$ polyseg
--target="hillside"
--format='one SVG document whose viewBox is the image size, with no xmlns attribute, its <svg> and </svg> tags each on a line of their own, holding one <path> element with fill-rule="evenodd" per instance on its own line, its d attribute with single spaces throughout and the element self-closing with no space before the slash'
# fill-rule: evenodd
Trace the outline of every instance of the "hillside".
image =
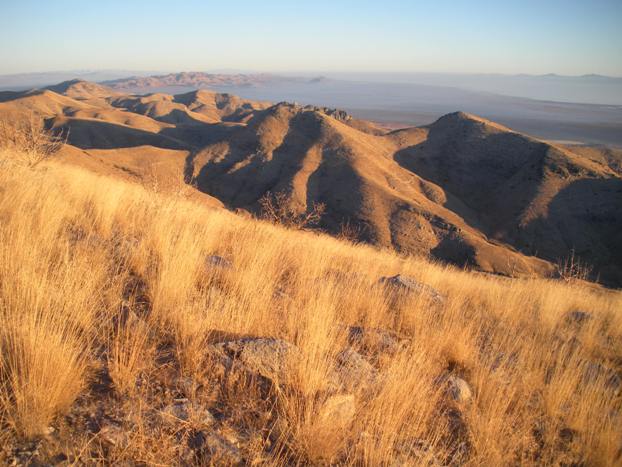
<svg viewBox="0 0 622 467">
<path fill-rule="evenodd" d="M 470 264 L 488 271 L 507 272 L 512 268 L 519 272 L 546 272 L 547 265 L 488 242 L 477 230 L 466 224 L 456 212 L 445 208 L 446 194 L 441 188 L 401 168 L 391 157 L 398 146 L 393 138 L 365 134 L 323 113 L 286 104 L 280 104 L 249 120 L 247 127 L 239 128 L 225 143 L 219 142 L 204 148 L 193 159 L 197 187 L 233 207 L 257 211 L 257 201 L 269 192 L 287 192 L 292 203 L 302 212 L 307 211 L 314 202 L 325 203 L 327 210 L 321 226 L 336 234 L 345 220 L 361 227 L 361 239 L 411 254 L 430 254 L 460 264 Z M 460 200 L 450 200 L 461 209 Z"/>
<path fill-rule="evenodd" d="M 164 192 L 54 160 L 27 167 L 28 155 L 7 147 L 1 151 L 0 200 L 0 450 L 0 464 L 52 464 L 56 463 L 250 465 L 614 465 L 620 462 L 622 366 L 622 294 L 584 283 L 533 279 L 512 279 L 482 275 L 360 244 L 355 245 L 317 233 L 291 230 L 206 206 L 204 201 L 187 199 L 194 190 Z M 337 131 L 346 138 L 351 130 L 315 112 L 288 120 L 297 110 L 281 105 L 249 125 L 265 150 L 284 136 L 312 127 L 318 132 L 310 141 L 324 141 L 325 162 L 360 180 L 369 169 L 383 178 L 392 158 L 367 168 L 330 151 Z M 400 193 L 363 184 L 358 193 L 379 190 L 388 206 Z M 272 119 L 290 122 L 276 135 L 258 131 Z M 142 159 L 173 157 L 174 151 L 153 148 Z M 339 142 L 358 151 L 357 143 L 380 152 L 370 140 Z M 388 137 L 411 142 L 426 135 L 418 132 Z M 417 189 L 410 188 L 408 202 L 426 204 Z M 88 160 L 107 159 L 109 151 L 98 150 Z"/>
<path fill-rule="evenodd" d="M 46 89 L 59 94 L 63 94 L 69 97 L 79 100 L 87 100 L 97 98 L 104 98 L 115 94 L 114 91 L 107 87 L 99 84 L 76 79 L 58 83 L 60 84 L 49 86 Z"/>
<path fill-rule="evenodd" d="M 614 149 L 598 155 L 537 140 L 476 116 L 457 112 L 443 117 L 429 126 L 388 132 L 337 109 L 282 103 L 273 105 L 204 90 L 175 95 L 159 93 L 138 96 L 122 94 L 105 86 L 73 80 L 41 91 L 5 95 L 0 103 L 0 116 L 28 115 L 32 111 L 47 118 L 47 125 L 69 136 L 62 159 L 108 174 L 150 183 L 154 178 L 172 190 L 184 183 L 197 187 L 210 204 L 262 215 L 262 200 L 282 194 L 289 209 L 302 215 L 321 203 L 326 211 L 318 227 L 337 236 L 347 228 L 354 239 L 395 250 L 402 254 L 428 256 L 458 265 L 509 276 L 550 275 L 556 272 L 556 263 L 574 255 L 592 271 L 592 277 L 611 285 L 622 284 L 622 257 L 617 245 L 622 239 L 622 182 Z M 140 162 L 142 153 L 151 154 L 148 164 Z"/>
<path fill-rule="evenodd" d="M 548 144 L 470 115 L 457 113 L 445 116 L 430 126 L 426 141 L 406 148 L 396 154 L 396 159 L 402 166 L 443 187 L 468 205 L 476 215 L 472 218 L 466 217 L 469 222 L 476 222 L 487 236 L 507 243 L 530 255 L 536 255 L 551 261 L 564 257 L 571 248 L 582 258 L 586 258 L 595 265 L 605 281 L 620 283 L 622 256 L 617 246 L 622 240 L 622 216 L 619 209 L 622 204 L 622 177 L 609 164 L 582 156 L 562 147 Z"/>
</svg>

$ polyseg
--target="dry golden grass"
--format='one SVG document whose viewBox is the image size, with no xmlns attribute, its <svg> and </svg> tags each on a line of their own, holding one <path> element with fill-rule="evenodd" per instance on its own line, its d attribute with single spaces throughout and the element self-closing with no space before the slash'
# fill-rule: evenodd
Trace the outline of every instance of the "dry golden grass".
<svg viewBox="0 0 622 467">
<path fill-rule="evenodd" d="M 179 464 L 186 441 L 202 427 L 193 417 L 172 429 L 156 421 L 181 377 L 205 390 L 186 390 L 184 395 L 219 414 L 216 430 L 236 437 L 245 462 L 262 462 L 268 465 L 336 463 L 376 466 L 434 462 L 474 465 L 552 465 L 565 464 L 613 465 L 621 463 L 621 395 L 612 388 L 610 378 L 622 370 L 622 294 L 582 284 L 537 279 L 513 280 L 461 271 L 420 258 L 402 258 L 395 254 L 309 232 L 291 231 L 169 195 L 49 161 L 33 167 L 12 163 L 16 154 L 5 151 L 0 159 L 0 442 L 9 448 L 45 434 L 52 425 L 56 431 L 46 438 L 41 456 L 65 453 L 70 460 L 99 463 L 142 462 L 152 465 Z M 258 383 L 218 379 L 204 350 L 217 333 L 277 337 L 301 349 L 284 386 L 265 390 Z M 373 390 L 355 387 L 356 413 L 353 421 L 341 425 L 328 415 L 331 362 L 346 345 L 346 328 L 351 325 L 391 330 L 408 341 L 395 355 L 367 355 L 380 376 Z M 447 301 L 438 307 L 417 296 L 394 300 L 377 284 L 380 277 L 399 273 L 409 275 L 447 295 Z M 449 371 L 468 381 L 475 396 L 469 404 L 448 401 L 438 377 Z M 80 418 L 94 412 L 104 419 L 115 418 L 125 435 L 112 444 Z M 567 313 L 577 310 L 591 313 L 594 318 L 581 325 L 567 323 Z M 207 255 L 219 255 L 232 262 L 232 268 L 206 267 Z M 192 458 L 198 463 L 210 463 L 207 458 Z M 8 448 L 0 462 L 12 456 Z"/>
</svg>

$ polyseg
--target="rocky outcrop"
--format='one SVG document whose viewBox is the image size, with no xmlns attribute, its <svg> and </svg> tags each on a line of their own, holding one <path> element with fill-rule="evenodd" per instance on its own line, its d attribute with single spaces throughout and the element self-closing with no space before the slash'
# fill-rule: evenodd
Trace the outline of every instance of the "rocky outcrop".
<svg viewBox="0 0 622 467">
<path fill-rule="evenodd" d="M 290 380 L 294 367 L 300 360 L 302 356 L 300 350 L 294 345 L 279 339 L 258 337 L 234 340 L 210 345 L 207 350 L 208 356 L 213 365 L 221 366 L 221 373 L 241 372 L 251 377 L 261 377 L 276 385 L 287 385 Z M 362 355 L 352 348 L 346 348 L 337 354 L 328 385 L 334 392 L 348 392 L 363 387 L 370 386 L 376 381 L 377 371 Z"/>
<path fill-rule="evenodd" d="M 388 277 L 382 277 L 379 282 L 389 289 L 395 292 L 401 293 L 422 295 L 426 299 L 435 304 L 443 304 L 446 300 L 446 296 L 442 294 L 431 286 L 421 283 L 412 277 L 399 274 Z"/>
<path fill-rule="evenodd" d="M 282 340 L 274 338 L 261 338 L 244 338 L 210 345 L 207 350 L 212 362 L 223 366 L 226 371 L 237 369 L 260 376 L 278 384 L 286 381 L 289 373 L 288 368 L 300 357 L 298 348 Z"/>
</svg>

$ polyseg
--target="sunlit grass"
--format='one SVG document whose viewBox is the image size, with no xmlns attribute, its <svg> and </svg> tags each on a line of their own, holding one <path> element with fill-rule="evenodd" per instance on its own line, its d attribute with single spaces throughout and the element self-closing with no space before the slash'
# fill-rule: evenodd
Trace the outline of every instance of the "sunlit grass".
<svg viewBox="0 0 622 467">
<path fill-rule="evenodd" d="M 32 168 L 18 164 L 0 173 L 0 412 L 4 430 L 24 439 L 39 436 L 59 416 L 67 413 L 77 397 L 90 391 L 91 370 L 105 366 L 118 397 L 142 398 L 136 383 L 158 369 L 157 348 L 171 348 L 177 371 L 184 376 L 200 378 L 210 363 L 204 358 L 211 332 L 277 337 L 296 345 L 301 352 L 273 411 L 282 419 L 278 447 L 259 456 L 274 464 L 341 461 L 349 464 L 380 465 L 398 461 L 408 447 L 418 446 L 422 460 L 467 462 L 471 465 L 554 464 L 568 460 L 606 465 L 619 463 L 620 398 L 602 375 L 586 380 L 586 366 L 594 363 L 619 374 L 622 349 L 622 294 L 576 284 L 540 279 L 515 280 L 466 272 L 418 258 L 405 258 L 364 245 L 355 246 L 320 234 L 294 231 L 209 208 L 179 196 L 160 193 L 49 161 Z M 394 355 L 371 356 L 381 377 L 373 390 L 354 391 L 356 416 L 349 426 L 338 426 L 323 419 L 331 361 L 346 344 L 345 331 L 350 324 L 393 331 L 408 343 Z M 393 300 L 378 283 L 380 277 L 398 273 L 410 275 L 448 296 L 444 305 L 433 305 L 419 297 Z M 451 410 L 437 381 L 446 370 L 456 372 L 471 384 L 475 399 L 469 404 L 455 408 L 460 415 L 459 443 L 453 441 Z M 115 460 L 153 459 L 159 447 L 138 434 L 130 439 L 138 443 Z M 577 310 L 591 313 L 594 318 L 580 327 L 566 323 L 567 313 Z M 578 437 L 572 448 L 563 447 L 558 434 L 564 429 L 572 429 Z M 232 263 L 230 269 L 205 263 L 208 255 L 219 255 Z M 172 454 L 162 444 L 162 460 Z"/>
</svg>

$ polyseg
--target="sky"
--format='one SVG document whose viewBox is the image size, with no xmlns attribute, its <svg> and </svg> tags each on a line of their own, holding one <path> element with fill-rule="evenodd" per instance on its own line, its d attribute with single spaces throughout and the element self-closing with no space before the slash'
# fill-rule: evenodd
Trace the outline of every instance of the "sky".
<svg viewBox="0 0 622 467">
<path fill-rule="evenodd" d="M 199 71 L 232 70 L 279 72 L 327 71 L 350 72 L 420 72 L 565 74 L 576 75 L 595 73 L 622 77 L 622 0 L 424 0 L 384 0 L 380 1 L 322 0 L 304 1 L 288 0 L 182 1 L 144 1 L 0 0 L 0 74 L 70 70 L 107 70 Z"/>
</svg>

